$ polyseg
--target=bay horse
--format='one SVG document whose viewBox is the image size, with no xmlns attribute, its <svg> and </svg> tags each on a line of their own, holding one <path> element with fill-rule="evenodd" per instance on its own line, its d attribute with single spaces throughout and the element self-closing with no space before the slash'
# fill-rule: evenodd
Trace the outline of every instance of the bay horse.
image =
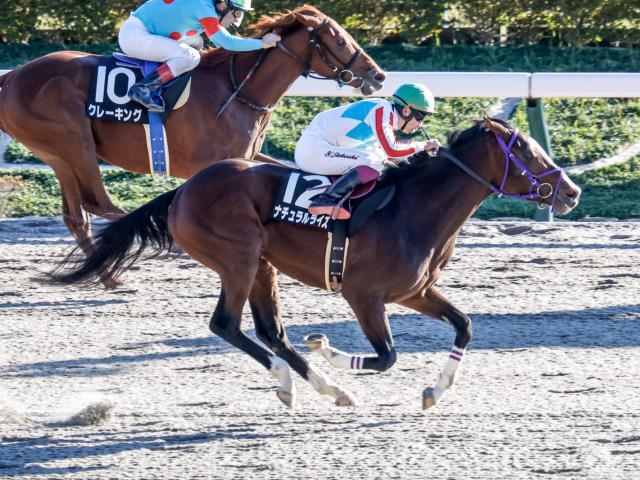
<svg viewBox="0 0 640 480">
<path fill-rule="evenodd" d="M 357 233 L 351 237 L 341 293 L 351 307 L 376 355 L 356 356 L 334 349 L 324 335 L 309 335 L 304 342 L 335 367 L 384 371 L 396 362 L 396 351 L 384 304 L 396 303 L 452 325 L 456 334 L 450 356 L 434 385 L 423 391 L 423 409 L 433 407 L 453 383 L 467 345 L 472 337 L 471 319 L 452 304 L 434 286 L 451 257 L 460 228 L 491 192 L 547 203 L 559 214 L 566 214 L 579 203 L 580 190 L 532 138 L 501 121 L 487 118 L 470 128 L 449 136 L 449 149 L 442 149 L 434 159 L 423 152 L 414 155 L 407 164 L 387 171 L 380 181 L 396 184 L 396 194 L 388 205 L 375 213 Z M 258 361 L 280 382 L 276 394 L 288 407 L 295 403 L 295 388 L 289 373 L 289 366 L 322 394 L 333 396 L 337 405 L 354 405 L 354 397 L 307 362 L 288 340 L 280 315 L 277 270 L 312 287 L 324 288 L 324 258 L 327 236 L 323 231 L 268 220 L 270 212 L 288 170 L 284 167 L 232 159 L 207 167 L 178 188 L 164 194 L 108 226 L 97 235 L 96 250 L 83 260 L 69 256 L 52 275 L 56 282 L 85 284 L 98 283 L 104 275 L 116 277 L 136 260 L 148 246 L 157 253 L 167 249 L 173 241 L 196 260 L 219 274 L 222 287 L 217 305 L 210 321 L 210 330 Z M 267 348 L 262 347 L 245 335 L 240 328 L 242 309 L 248 298 L 257 335 Z"/>
<path fill-rule="evenodd" d="M 214 48 L 203 53 L 200 65 L 193 72 L 190 98 L 185 106 L 172 112 L 165 122 L 173 177 L 188 178 L 207 165 L 226 158 L 269 159 L 259 154 L 273 110 L 287 90 L 298 77 L 313 72 L 322 77 L 359 88 L 366 96 L 381 88 L 385 74 L 341 26 L 314 7 L 306 5 L 274 18 L 264 17 L 251 27 L 255 36 L 260 37 L 271 30 L 279 33 L 282 39 L 277 48 L 241 54 Z M 86 117 L 85 112 L 92 76 L 100 57 L 82 52 L 62 51 L 44 56 L 0 77 L 0 128 L 22 143 L 53 168 L 61 186 L 64 221 L 79 245 L 86 253 L 90 249 L 92 235 L 88 212 L 111 220 L 125 214 L 111 202 L 101 180 L 96 156 L 131 172 L 150 173 L 144 125 L 108 122 Z M 257 67 L 241 90 L 219 118 L 215 113 L 236 93 L 230 75 L 240 83 L 255 66 Z"/>
</svg>

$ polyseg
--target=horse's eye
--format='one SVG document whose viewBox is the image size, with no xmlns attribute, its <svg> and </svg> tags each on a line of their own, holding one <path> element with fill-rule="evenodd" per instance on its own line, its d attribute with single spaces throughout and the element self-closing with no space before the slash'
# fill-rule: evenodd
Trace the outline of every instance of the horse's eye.
<svg viewBox="0 0 640 480">
<path fill-rule="evenodd" d="M 346 45 L 346 40 L 342 38 L 339 38 L 337 42 L 337 45 L 342 48 L 344 48 Z"/>
</svg>

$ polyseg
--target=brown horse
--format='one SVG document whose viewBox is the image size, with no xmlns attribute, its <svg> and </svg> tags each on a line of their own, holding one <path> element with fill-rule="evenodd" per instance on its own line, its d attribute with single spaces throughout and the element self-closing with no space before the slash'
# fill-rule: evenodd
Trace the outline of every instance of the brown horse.
<svg viewBox="0 0 640 480">
<path fill-rule="evenodd" d="M 451 355 L 434 386 L 423 392 L 423 408 L 434 406 L 453 382 L 463 354 L 472 336 L 471 320 L 447 300 L 434 285 L 451 257 L 459 229 L 493 190 L 550 204 L 561 215 L 577 206 L 580 190 L 550 159 L 533 139 L 497 120 L 488 119 L 450 138 L 450 149 L 431 159 L 423 152 L 416 154 L 407 165 L 388 171 L 380 182 L 396 183 L 396 195 L 386 207 L 375 213 L 359 232 L 352 236 L 346 261 L 342 291 L 377 355 L 358 357 L 333 349 L 324 335 L 312 335 L 304 339 L 308 346 L 323 355 L 334 367 L 386 370 L 396 362 L 396 352 L 384 305 L 394 302 L 453 325 L 456 335 Z M 218 272 L 223 289 L 209 325 L 212 331 L 257 360 L 280 381 L 277 396 L 288 405 L 294 404 L 295 392 L 288 365 L 308 381 L 319 393 L 334 396 L 337 405 L 352 405 L 353 397 L 311 366 L 290 344 L 280 317 L 276 270 L 307 284 L 323 289 L 326 233 L 306 227 L 269 221 L 269 213 L 288 170 L 276 165 L 256 165 L 243 160 L 228 160 L 206 168 L 177 189 L 164 194 L 129 215 L 109 225 L 97 237 L 96 250 L 70 272 L 54 275 L 55 280 L 66 283 L 97 283 L 104 275 L 118 275 L 150 245 L 159 253 L 174 241 L 200 263 Z M 258 336 L 269 349 L 255 343 L 240 330 L 242 308 L 248 298 Z M 134 248 L 136 238 L 141 244 Z"/>
<path fill-rule="evenodd" d="M 367 95 L 380 88 L 385 77 L 383 72 L 340 25 L 313 7 L 303 6 L 275 19 L 264 17 L 252 27 L 257 37 L 274 30 L 282 36 L 281 45 L 266 52 L 233 53 L 217 49 L 204 52 L 200 65 L 193 73 L 190 99 L 185 106 L 171 113 L 165 124 L 169 145 L 172 175 L 186 179 L 210 163 L 227 158 L 255 158 L 262 146 L 272 111 L 292 83 L 301 75 L 314 71 L 320 76 L 359 88 Z M 132 172 L 150 173 L 145 132 L 142 125 L 107 122 L 86 117 L 85 111 L 91 79 L 100 57 L 80 52 L 63 51 L 44 56 L 0 77 L 0 128 L 25 145 L 53 168 L 61 185 L 64 221 L 83 250 L 90 248 L 91 228 L 87 212 L 110 219 L 117 218 L 125 213 L 113 205 L 101 181 L 96 156 Z M 229 80 L 231 66 L 235 66 L 234 75 L 239 83 L 259 60 L 263 61 L 238 95 L 247 102 L 233 101 L 218 119 L 214 115 L 235 91 Z"/>
</svg>

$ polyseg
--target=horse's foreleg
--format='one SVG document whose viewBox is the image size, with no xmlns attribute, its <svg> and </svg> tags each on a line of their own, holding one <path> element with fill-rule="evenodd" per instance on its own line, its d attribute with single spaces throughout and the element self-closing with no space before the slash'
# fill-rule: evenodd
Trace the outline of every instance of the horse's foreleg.
<svg viewBox="0 0 640 480">
<path fill-rule="evenodd" d="M 315 334 L 305 337 L 304 341 L 309 348 L 323 356 L 330 364 L 337 368 L 350 369 L 369 369 L 379 371 L 385 371 L 395 363 L 397 356 L 383 301 L 373 298 L 362 298 L 348 300 L 365 335 L 368 339 L 376 352 L 376 356 L 358 356 L 349 354 L 330 346 L 328 338 L 322 334 Z"/>
<path fill-rule="evenodd" d="M 453 385 L 466 348 L 472 337 L 472 327 L 469 317 L 452 305 L 434 286 L 420 294 L 401 302 L 401 304 L 429 316 L 443 321 L 452 325 L 456 331 L 454 343 L 448 359 L 434 386 L 425 388 L 423 392 L 423 409 L 427 409 L 436 405 L 446 390 Z"/>
<path fill-rule="evenodd" d="M 353 397 L 349 392 L 339 387 L 309 364 L 291 344 L 287 336 L 281 319 L 276 270 L 270 263 L 262 259 L 249 297 L 250 306 L 255 323 L 256 333 L 259 339 L 279 357 L 285 361 L 295 371 L 311 384 L 316 391 L 322 395 L 328 395 L 334 397 L 336 405 L 347 406 L 356 404 Z M 295 388 L 293 382 L 283 378 L 277 395 L 287 406 L 293 406 L 295 402 Z"/>
</svg>

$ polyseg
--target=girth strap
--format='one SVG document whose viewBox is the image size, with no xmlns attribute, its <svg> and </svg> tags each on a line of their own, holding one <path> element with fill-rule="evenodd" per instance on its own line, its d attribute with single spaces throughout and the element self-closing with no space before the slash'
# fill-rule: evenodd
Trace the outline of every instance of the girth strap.
<svg viewBox="0 0 640 480">
<path fill-rule="evenodd" d="M 349 241 L 347 236 L 349 220 L 334 220 L 332 232 L 328 232 L 328 238 L 325 256 L 325 281 L 326 287 L 329 292 L 340 292 L 342 288 L 343 277 L 346 260 Z"/>
</svg>

